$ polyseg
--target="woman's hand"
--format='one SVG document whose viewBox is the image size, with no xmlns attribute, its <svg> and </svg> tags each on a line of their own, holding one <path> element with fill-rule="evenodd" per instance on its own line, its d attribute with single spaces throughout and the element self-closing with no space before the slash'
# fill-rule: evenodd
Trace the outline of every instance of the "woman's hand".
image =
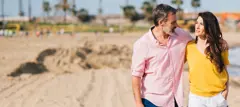
<svg viewBox="0 0 240 107">
<path fill-rule="evenodd" d="M 222 93 L 222 94 L 225 99 L 226 100 L 227 100 L 228 94 L 228 89 L 225 89 Z"/>
<path fill-rule="evenodd" d="M 226 88 L 222 93 L 222 94 L 225 99 L 226 100 L 227 100 L 229 89 L 229 79 L 226 84 Z"/>
</svg>

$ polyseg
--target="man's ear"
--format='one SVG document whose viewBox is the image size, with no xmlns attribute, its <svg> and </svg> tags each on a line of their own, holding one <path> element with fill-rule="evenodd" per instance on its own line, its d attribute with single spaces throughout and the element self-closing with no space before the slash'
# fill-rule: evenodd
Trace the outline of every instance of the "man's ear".
<svg viewBox="0 0 240 107">
<path fill-rule="evenodd" d="M 161 27 L 162 26 L 165 24 L 165 21 L 163 20 L 159 20 L 158 23 Z"/>
</svg>

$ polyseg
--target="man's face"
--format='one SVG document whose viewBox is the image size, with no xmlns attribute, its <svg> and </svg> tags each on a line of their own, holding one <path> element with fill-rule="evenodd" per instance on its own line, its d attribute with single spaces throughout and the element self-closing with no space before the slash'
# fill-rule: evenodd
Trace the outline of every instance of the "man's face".
<svg viewBox="0 0 240 107">
<path fill-rule="evenodd" d="M 168 14 L 167 20 L 168 21 L 162 22 L 166 24 L 163 24 L 163 31 L 168 34 L 174 33 L 175 27 L 176 29 L 177 23 L 176 14 L 173 14 L 172 12 Z"/>
</svg>

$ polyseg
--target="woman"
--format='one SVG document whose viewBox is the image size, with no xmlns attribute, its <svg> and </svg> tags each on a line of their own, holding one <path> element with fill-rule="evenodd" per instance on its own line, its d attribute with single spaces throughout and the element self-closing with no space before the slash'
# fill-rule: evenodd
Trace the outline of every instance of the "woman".
<svg viewBox="0 0 240 107">
<path fill-rule="evenodd" d="M 227 100 L 226 102 L 228 91 L 228 73 L 226 67 L 229 63 L 228 56 L 228 48 L 227 43 L 223 40 L 222 35 L 217 18 L 210 12 L 203 12 L 198 14 L 198 17 L 195 26 L 195 33 L 196 37 L 195 41 L 188 42 L 186 53 L 186 59 L 188 63 L 189 67 L 189 77 L 190 87 L 189 102 L 188 106 L 191 107 L 227 107 Z"/>
</svg>

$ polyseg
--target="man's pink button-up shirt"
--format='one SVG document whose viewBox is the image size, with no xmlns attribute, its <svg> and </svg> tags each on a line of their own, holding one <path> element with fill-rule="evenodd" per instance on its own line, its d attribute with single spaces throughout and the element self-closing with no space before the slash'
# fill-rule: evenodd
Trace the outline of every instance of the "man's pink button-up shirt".
<svg viewBox="0 0 240 107">
<path fill-rule="evenodd" d="M 165 107 L 174 107 L 174 97 L 177 102 L 179 107 L 183 107 L 183 94 L 182 75 L 184 62 L 185 52 L 185 48 L 188 42 L 192 39 L 190 34 L 179 28 L 175 28 L 175 34 L 170 35 L 168 42 L 166 46 L 161 45 L 155 38 L 152 33 L 151 29 L 139 39 L 134 43 L 132 60 L 132 64 L 131 68 L 133 76 L 142 77 L 141 90 L 141 96 L 154 104 L 158 106 Z"/>
</svg>

